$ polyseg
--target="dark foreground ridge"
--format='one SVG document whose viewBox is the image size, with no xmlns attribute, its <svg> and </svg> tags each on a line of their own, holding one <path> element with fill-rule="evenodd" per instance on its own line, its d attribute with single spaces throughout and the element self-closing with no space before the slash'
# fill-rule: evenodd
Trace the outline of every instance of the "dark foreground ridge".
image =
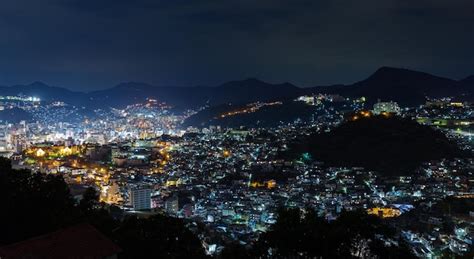
<svg viewBox="0 0 474 259">
<path fill-rule="evenodd" d="M 0 195 L 3 199 L 2 210 L 0 214 L 0 258 L 100 258 L 118 253 L 120 258 L 187 258 L 204 258 L 205 254 L 199 239 L 187 228 L 183 220 L 165 216 L 160 214 L 146 218 L 138 218 L 134 216 L 118 216 L 116 211 L 120 209 L 99 202 L 99 196 L 93 188 L 89 188 L 78 203 L 71 195 L 69 188 L 60 175 L 33 173 L 27 170 L 13 170 L 9 160 L 0 157 Z M 75 243 L 63 246 L 68 239 Z M 74 241 L 82 237 L 91 240 Z"/>
</svg>

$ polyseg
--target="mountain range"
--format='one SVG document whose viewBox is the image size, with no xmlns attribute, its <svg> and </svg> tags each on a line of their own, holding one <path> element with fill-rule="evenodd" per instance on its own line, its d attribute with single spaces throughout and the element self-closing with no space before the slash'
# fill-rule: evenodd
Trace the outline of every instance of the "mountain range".
<svg viewBox="0 0 474 259">
<path fill-rule="evenodd" d="M 427 97 L 439 97 L 450 96 L 469 101 L 474 101 L 474 75 L 461 80 L 456 80 L 440 77 L 426 73 L 406 69 L 387 67 L 382 67 L 366 79 L 349 85 L 320 86 L 305 88 L 299 87 L 290 83 L 274 84 L 267 83 L 254 78 L 238 81 L 231 81 L 218 86 L 175 87 L 169 86 L 154 86 L 144 83 L 129 82 L 120 84 L 111 88 L 87 93 L 71 91 L 65 88 L 50 86 L 38 81 L 28 85 L 0 86 L 0 95 L 23 95 L 40 97 L 44 101 L 63 101 L 69 104 L 91 108 L 122 107 L 150 98 L 154 98 L 180 108 L 192 108 L 204 105 L 240 104 L 258 101 L 283 100 L 292 99 L 300 95 L 321 93 L 338 94 L 347 97 L 366 97 L 369 103 L 375 102 L 379 99 L 386 101 L 392 100 L 404 105 L 415 105 L 424 103 Z"/>
</svg>

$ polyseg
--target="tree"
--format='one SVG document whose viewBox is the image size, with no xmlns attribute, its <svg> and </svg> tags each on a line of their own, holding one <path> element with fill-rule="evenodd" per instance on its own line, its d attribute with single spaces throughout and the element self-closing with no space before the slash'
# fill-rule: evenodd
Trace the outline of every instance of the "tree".
<svg viewBox="0 0 474 259">
<path fill-rule="evenodd" d="M 2 213 L 0 213 L 0 244 L 6 244 L 25 239 L 37 235 L 53 231 L 61 227 L 67 226 L 76 222 L 77 216 L 77 210 L 73 199 L 70 194 L 68 187 L 61 176 L 53 175 L 46 175 L 38 173 L 32 173 L 27 170 L 12 170 L 10 164 L 3 160 L 0 164 L 0 197 L 2 197 Z"/>
<path fill-rule="evenodd" d="M 112 217 L 110 211 L 116 208 L 100 202 L 99 195 L 95 188 L 90 187 L 85 190 L 83 197 L 78 204 L 78 208 L 81 213 L 81 220 L 89 223 L 93 225 L 103 233 L 109 236 L 112 235 L 113 230 L 119 226 L 120 222 Z"/>
<path fill-rule="evenodd" d="M 303 211 L 299 209 L 281 209 L 278 213 L 278 217 L 277 221 L 268 232 L 264 233 L 253 247 L 252 252 L 254 257 L 265 258 L 349 258 L 356 257 L 360 258 L 371 257 L 385 258 L 388 255 L 383 253 L 391 252 L 394 255 L 404 255 L 404 258 L 410 258 L 411 254 L 408 248 L 401 246 L 387 246 L 381 241 L 381 237 L 388 239 L 393 237 L 394 231 L 382 223 L 380 219 L 369 215 L 362 211 L 343 212 L 337 220 L 329 222 L 322 218 L 318 217 L 314 211 L 310 209 Z"/>
<path fill-rule="evenodd" d="M 82 212 L 87 215 L 87 214 L 91 213 L 94 209 L 98 208 L 99 202 L 99 195 L 96 190 L 92 187 L 88 187 L 85 192 L 84 191 L 83 197 L 79 203 L 79 207 Z"/>
<path fill-rule="evenodd" d="M 199 240 L 190 230 L 186 228 L 184 223 L 181 219 L 173 218 L 162 215 L 157 215 L 144 219 L 140 219 L 136 217 L 130 217 L 124 220 L 118 229 L 114 232 L 113 237 L 116 242 L 125 251 L 121 254 L 121 258 L 205 258 L 204 251 Z"/>
<path fill-rule="evenodd" d="M 198 238 L 187 228 L 182 220 L 160 215 L 144 219 L 138 219 L 134 217 L 127 218 L 122 222 L 114 219 L 109 212 L 110 207 L 100 202 L 98 193 L 92 188 L 87 189 L 82 200 L 78 203 L 72 198 L 68 187 L 61 175 L 49 175 L 38 173 L 33 173 L 27 170 L 13 170 L 8 160 L 0 158 L 0 196 L 2 200 L 2 213 L 0 213 L 0 246 L 20 241 L 51 232 L 66 227 L 85 222 L 91 224 L 119 245 L 124 250 L 120 257 L 127 258 L 147 257 L 170 258 L 198 258 L 205 257 L 204 250 Z"/>
<path fill-rule="evenodd" d="M 8 159 L 3 157 L 0 157 L 0 174 L 10 172 L 12 168 L 11 164 L 11 160 Z"/>
<path fill-rule="evenodd" d="M 227 259 L 233 259 L 248 258 L 252 258 L 252 255 L 250 250 L 243 246 L 237 243 L 233 243 L 226 245 L 220 254 L 218 258 Z"/>
</svg>

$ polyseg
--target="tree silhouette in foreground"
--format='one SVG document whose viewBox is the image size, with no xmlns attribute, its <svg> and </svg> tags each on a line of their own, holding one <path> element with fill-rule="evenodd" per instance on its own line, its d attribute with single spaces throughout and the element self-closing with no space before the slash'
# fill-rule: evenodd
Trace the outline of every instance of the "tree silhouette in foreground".
<svg viewBox="0 0 474 259">
<path fill-rule="evenodd" d="M 2 213 L 0 213 L 0 244 L 7 244 L 56 230 L 62 227 L 68 226 L 77 222 L 77 216 L 79 212 L 75 205 L 74 199 L 71 196 L 67 185 L 61 176 L 51 175 L 45 175 L 38 173 L 32 173 L 27 170 L 15 170 L 11 169 L 10 161 L 0 157 L 0 197 L 2 197 Z"/>
<path fill-rule="evenodd" d="M 118 256 L 122 258 L 138 258 L 142 257 L 167 258 L 182 258 L 186 256 L 193 258 L 206 257 L 200 242 L 194 234 L 186 228 L 181 220 L 159 215 L 150 217 L 146 219 L 139 219 L 131 216 L 123 221 L 116 220 L 110 215 L 108 206 L 99 202 L 97 192 L 92 188 L 87 189 L 79 203 L 75 202 L 70 193 L 68 186 L 60 175 L 47 175 L 39 173 L 33 173 L 27 170 L 13 170 L 9 160 L 0 157 L 0 197 L 2 197 L 2 213 L 0 213 L 0 246 L 10 244 L 55 231 L 59 229 L 81 223 L 90 223 L 116 243 L 123 249 L 123 253 Z"/>
<path fill-rule="evenodd" d="M 330 222 L 317 216 L 313 210 L 308 209 L 303 212 L 299 209 L 281 209 L 278 214 L 278 219 L 268 232 L 263 234 L 250 250 L 240 249 L 239 254 L 248 253 L 257 258 L 365 258 L 369 257 L 382 258 L 415 258 L 403 242 L 395 242 L 393 230 L 381 222 L 378 217 L 367 215 L 364 211 L 343 212 L 337 220 Z M 392 240 L 393 245 L 386 245 L 383 240 Z M 234 246 L 233 251 L 239 251 Z M 229 253 L 229 250 L 222 253 Z"/>
<path fill-rule="evenodd" d="M 204 258 L 205 254 L 198 238 L 186 228 L 184 223 L 181 219 L 173 218 L 161 215 L 157 215 L 146 219 L 139 219 L 132 217 L 125 220 L 119 227 L 114 234 L 117 243 L 124 251 L 121 255 L 122 258 L 142 258 L 146 257 L 153 258 Z"/>
</svg>

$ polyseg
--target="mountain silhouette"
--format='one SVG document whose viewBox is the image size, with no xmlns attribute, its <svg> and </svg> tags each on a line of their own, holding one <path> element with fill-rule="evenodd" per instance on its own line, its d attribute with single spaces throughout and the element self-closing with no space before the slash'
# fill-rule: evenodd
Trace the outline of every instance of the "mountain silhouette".
<svg viewBox="0 0 474 259">
<path fill-rule="evenodd" d="M 350 85 L 338 85 L 301 88 L 289 83 L 272 84 L 253 78 L 237 81 L 231 81 L 214 87 L 206 86 L 190 87 L 168 86 L 154 86 L 146 83 L 134 82 L 122 83 L 112 88 L 86 93 L 72 91 L 64 88 L 51 86 L 38 82 L 27 85 L 17 85 L 9 87 L 0 86 L 0 92 L 4 95 L 23 95 L 40 97 L 43 101 L 63 101 L 69 104 L 91 108 L 121 107 L 143 101 L 147 98 L 153 98 L 180 108 L 193 108 L 205 105 L 213 106 L 225 104 L 242 104 L 259 101 L 289 100 L 301 95 L 322 93 L 337 94 L 347 97 L 358 97 L 365 96 L 370 105 L 380 99 L 386 101 L 396 101 L 403 105 L 418 105 L 424 103 L 427 97 L 432 98 L 449 96 L 454 97 L 460 97 L 464 100 L 472 101 L 474 89 L 474 75 L 461 80 L 456 80 L 440 77 L 426 73 L 406 69 L 389 67 L 382 67 L 366 79 Z"/>
<path fill-rule="evenodd" d="M 396 101 L 403 105 L 416 105 L 424 103 L 427 97 L 433 98 L 450 96 L 455 97 L 464 94 L 472 93 L 474 87 L 468 87 L 467 82 L 458 81 L 446 78 L 436 76 L 426 73 L 406 69 L 389 67 L 381 67 L 373 74 L 366 79 L 351 85 L 332 87 L 324 87 L 320 89 L 322 92 L 339 94 L 343 96 L 356 97 L 364 96 L 370 103 L 374 103 L 379 99 L 387 101 Z M 318 91 L 316 86 L 312 91 Z"/>
</svg>

